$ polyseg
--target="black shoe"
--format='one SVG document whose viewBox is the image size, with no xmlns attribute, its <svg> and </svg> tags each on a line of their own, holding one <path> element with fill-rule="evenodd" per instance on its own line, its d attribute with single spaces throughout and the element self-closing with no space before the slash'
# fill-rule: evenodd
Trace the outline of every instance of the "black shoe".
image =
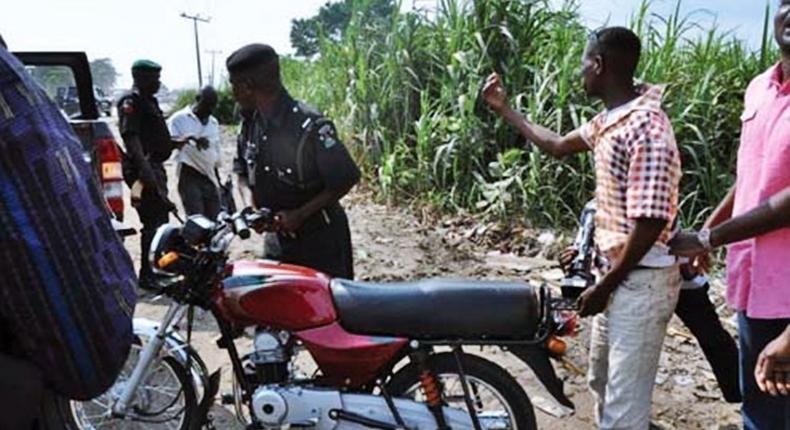
<svg viewBox="0 0 790 430">
<path fill-rule="evenodd" d="M 138 286 L 141 289 L 148 292 L 157 293 L 161 291 L 161 288 L 157 279 L 153 276 L 144 276 L 139 278 Z"/>
</svg>

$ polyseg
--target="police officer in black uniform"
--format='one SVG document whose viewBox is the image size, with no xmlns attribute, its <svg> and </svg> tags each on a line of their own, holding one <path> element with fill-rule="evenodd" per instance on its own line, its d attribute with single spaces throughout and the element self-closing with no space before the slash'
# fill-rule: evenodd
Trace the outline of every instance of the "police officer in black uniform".
<svg viewBox="0 0 790 430">
<path fill-rule="evenodd" d="M 168 213 L 176 208 L 168 198 L 167 179 L 163 164 L 170 156 L 173 149 L 184 142 L 171 140 L 163 114 L 155 97 L 161 85 L 160 80 L 161 65 L 149 60 L 137 60 L 132 67 L 132 73 L 134 84 L 132 90 L 121 98 L 118 103 L 119 130 L 124 142 L 126 151 L 123 160 L 123 178 L 132 190 L 132 204 L 136 209 L 143 227 L 141 234 L 141 255 L 140 286 L 145 288 L 150 285 L 152 275 L 148 258 L 149 248 L 158 227 L 169 221 Z"/>
<path fill-rule="evenodd" d="M 269 45 L 253 44 L 237 50 L 226 60 L 234 96 L 246 115 L 237 156 L 236 171 L 250 184 L 254 206 L 275 210 L 279 255 L 266 255 L 284 262 L 310 267 L 335 277 L 353 278 L 353 261 L 351 240 L 347 217 L 339 201 L 360 180 L 360 171 L 344 146 L 339 140 L 333 123 L 316 110 L 293 99 L 281 83 L 278 54 Z"/>
</svg>

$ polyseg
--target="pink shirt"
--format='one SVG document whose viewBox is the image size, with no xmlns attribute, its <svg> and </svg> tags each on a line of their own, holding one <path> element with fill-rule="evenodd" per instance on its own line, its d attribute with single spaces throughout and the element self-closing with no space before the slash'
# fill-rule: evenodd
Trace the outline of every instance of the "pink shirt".
<svg viewBox="0 0 790 430">
<path fill-rule="evenodd" d="M 747 89 L 742 124 L 741 142 L 738 155 L 736 190 L 733 216 L 741 215 L 757 207 L 779 192 L 790 186 L 790 82 L 781 85 L 781 66 L 775 66 L 753 80 Z M 728 281 L 728 303 L 738 311 L 746 311 L 748 317 L 762 319 L 790 318 L 790 229 L 785 228 L 753 239 L 733 244 L 729 248 L 727 261 Z"/>
</svg>

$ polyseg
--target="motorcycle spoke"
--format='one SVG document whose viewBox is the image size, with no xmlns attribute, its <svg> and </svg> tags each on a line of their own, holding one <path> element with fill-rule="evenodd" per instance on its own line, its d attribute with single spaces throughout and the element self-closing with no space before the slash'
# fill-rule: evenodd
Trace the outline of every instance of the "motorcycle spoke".
<svg viewBox="0 0 790 430">
<path fill-rule="evenodd" d="M 179 395 L 182 391 L 182 390 L 174 388 L 163 387 L 157 386 L 148 386 L 144 388 L 146 392 L 151 392 L 164 395 L 167 395 L 171 397 L 175 397 Z"/>
<path fill-rule="evenodd" d="M 127 417 L 122 419 L 109 416 L 110 407 L 114 402 L 109 394 L 87 402 L 73 402 L 72 407 L 74 418 L 81 424 L 81 428 L 97 430 L 179 430 L 185 418 L 185 395 L 179 381 L 161 361 L 152 370 L 146 378 L 147 383 L 141 384 L 129 407 Z"/>
</svg>

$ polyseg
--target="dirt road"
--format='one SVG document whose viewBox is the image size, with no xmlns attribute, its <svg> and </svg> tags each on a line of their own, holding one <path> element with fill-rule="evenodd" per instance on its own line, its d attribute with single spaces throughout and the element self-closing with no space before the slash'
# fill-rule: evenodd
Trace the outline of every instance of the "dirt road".
<svg viewBox="0 0 790 430">
<path fill-rule="evenodd" d="M 446 243 L 449 232 L 441 224 L 421 225 L 414 216 L 400 209 L 373 203 L 366 193 L 356 193 L 345 200 L 352 228 L 357 277 L 366 280 L 391 280 L 414 279 L 434 276 L 515 280 L 533 279 L 538 281 L 556 276 L 544 260 L 524 259 L 488 255 L 488 250 L 467 246 L 463 252 Z M 676 318 L 672 323 L 662 357 L 653 409 L 653 420 L 661 429 L 739 429 L 738 407 L 722 402 L 712 374 L 699 349 Z M 559 419 L 539 410 L 553 408 L 552 403 L 526 367 L 509 354 L 495 349 L 475 350 L 501 364 L 516 375 L 538 408 L 539 424 L 544 429 L 593 429 L 592 400 L 586 389 L 584 377 L 579 372 L 585 371 L 588 339 L 588 322 L 584 322 L 580 336 L 570 341 L 569 356 L 570 366 L 557 365 L 560 375 L 566 382 L 566 390 L 578 407 L 575 415 Z M 223 367 L 223 392 L 229 389 L 229 364 L 223 350 L 218 350 L 214 344 L 217 333 L 213 324 L 207 316 L 198 323 L 194 343 L 211 368 Z M 166 303 L 143 301 L 137 307 L 136 315 L 155 319 L 162 316 Z M 243 243 L 237 242 L 233 250 L 234 257 L 252 257 L 262 246 L 258 237 Z M 137 239 L 127 241 L 127 246 L 135 259 L 140 254 Z M 130 209 L 127 215 L 127 223 L 138 227 L 137 215 Z M 222 412 L 219 428 L 236 428 L 228 423 L 227 413 Z M 170 190 L 175 190 L 176 181 L 170 168 Z M 226 142 L 226 162 L 230 160 L 231 142 Z M 178 202 L 177 193 L 171 191 L 172 199 Z M 243 347 L 249 346 L 249 340 L 242 340 Z M 717 294 L 721 287 L 717 283 Z"/>
</svg>

